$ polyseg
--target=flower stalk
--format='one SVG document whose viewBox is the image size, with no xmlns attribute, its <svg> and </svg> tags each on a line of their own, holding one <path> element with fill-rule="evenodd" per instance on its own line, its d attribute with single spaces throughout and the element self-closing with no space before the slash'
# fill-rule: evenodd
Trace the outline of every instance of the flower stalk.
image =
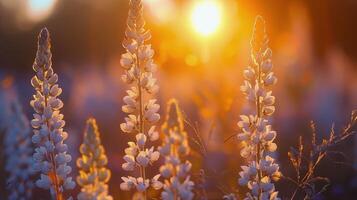
<svg viewBox="0 0 357 200">
<path fill-rule="evenodd" d="M 53 198 L 57 200 L 64 200 L 64 195 L 63 194 L 65 190 L 70 190 L 75 187 L 75 183 L 69 175 L 72 169 L 67 165 L 71 160 L 71 156 L 67 152 L 68 148 L 64 141 L 68 138 L 68 133 L 63 130 L 65 123 L 63 114 L 60 114 L 60 110 L 63 106 L 63 102 L 57 97 L 62 93 L 62 89 L 57 85 L 58 75 L 53 71 L 51 57 L 52 59 L 52 54 L 50 50 L 50 36 L 48 30 L 45 28 L 41 30 L 38 39 L 38 48 L 35 60 L 33 65 L 33 69 L 36 74 L 31 80 L 32 85 L 36 91 L 34 98 L 30 103 L 34 110 L 35 111 L 34 118 L 31 122 L 34 134 L 32 137 L 32 142 L 37 146 L 33 155 L 34 162 L 34 170 L 41 173 L 40 179 L 36 181 L 36 185 L 40 188 L 45 189 L 49 189 Z"/>
<path fill-rule="evenodd" d="M 268 199 L 272 200 L 279 199 L 272 180 L 276 181 L 280 178 L 281 174 L 279 170 L 279 165 L 275 163 L 275 159 L 273 158 L 273 154 L 276 150 L 277 146 L 274 142 L 276 135 L 276 131 L 273 131 L 268 119 L 275 111 L 274 102 L 275 104 L 275 98 L 272 94 L 271 86 L 275 84 L 277 80 L 272 70 L 273 65 L 271 60 L 272 52 L 268 45 L 268 37 L 265 28 L 265 22 L 263 18 L 259 16 L 255 20 L 255 25 L 251 42 L 251 65 L 244 70 L 244 76 L 245 80 L 241 90 L 245 94 L 248 101 L 252 103 L 255 108 L 255 112 L 249 115 L 241 115 L 241 120 L 237 123 L 242 132 L 238 134 L 238 138 L 244 145 L 240 155 L 248 161 L 248 165 L 240 167 L 244 170 L 240 172 L 239 184 L 246 186 L 251 190 L 247 195 L 245 199 L 250 200 L 263 200 Z"/>
<path fill-rule="evenodd" d="M 146 168 L 159 159 L 160 153 L 155 150 L 153 146 L 147 148 L 147 140 L 156 141 L 159 137 L 154 125 L 160 119 L 160 115 L 157 113 L 160 107 L 152 96 L 157 92 L 158 88 L 156 84 L 156 79 L 152 77 L 156 66 L 153 61 L 154 52 L 149 44 L 145 44 L 151 37 L 151 33 L 144 28 L 145 22 L 143 18 L 143 6 L 141 0 L 131 0 L 129 4 L 129 10 L 127 22 L 127 27 L 125 33 L 126 36 L 123 42 L 123 45 L 127 52 L 122 55 L 120 62 L 125 72 L 122 78 L 125 83 L 131 86 L 123 100 L 125 104 L 121 109 L 129 115 L 125 118 L 125 122 L 120 125 L 121 129 L 124 133 L 135 134 L 136 142 L 128 142 L 129 147 L 125 149 L 125 154 L 124 158 L 125 162 L 122 166 L 123 170 L 130 171 L 138 170 L 139 177 L 122 177 L 123 182 L 120 189 L 128 191 L 134 189 L 142 193 L 145 199 L 147 198 L 147 191 L 151 185 L 155 189 L 160 189 L 163 185 L 158 181 L 159 175 L 154 176 L 151 180 L 147 178 Z"/>
<path fill-rule="evenodd" d="M 82 187 L 80 192 L 78 196 L 78 200 L 91 200 L 95 199 L 102 200 L 110 200 L 114 199 L 108 194 L 108 184 L 111 174 L 110 170 L 106 168 L 108 161 L 103 145 L 101 145 L 100 135 L 96 121 L 93 117 L 87 120 L 86 128 L 84 134 L 84 140 L 80 147 L 80 152 L 82 156 L 77 159 L 77 165 L 79 169 L 79 174 L 80 174 L 77 178 L 77 183 Z"/>
<path fill-rule="evenodd" d="M 165 179 L 164 186 L 164 190 L 161 194 L 162 200 L 190 200 L 194 198 L 193 189 L 194 183 L 190 179 L 189 173 L 192 165 L 188 160 L 184 161 L 183 162 L 183 158 L 189 154 L 190 150 L 186 131 L 184 129 L 183 118 L 177 102 L 175 99 L 171 99 L 167 105 L 167 114 L 165 123 L 162 126 L 162 133 L 164 134 L 163 145 L 159 149 L 161 155 L 165 157 L 165 163 L 160 167 L 160 171 L 161 175 Z"/>
<path fill-rule="evenodd" d="M 29 122 L 27 118 L 22 111 L 20 104 L 16 98 L 14 101 L 10 102 L 10 109 L 7 117 L 5 139 L 4 137 L 4 142 L 6 162 L 5 169 L 9 174 L 7 181 L 9 194 L 8 197 L 9 200 L 26 199 L 30 199 L 32 194 L 33 184 L 31 180 L 32 170 L 31 171 L 32 161 L 32 156 L 33 150 L 31 144 L 31 134 Z"/>
</svg>

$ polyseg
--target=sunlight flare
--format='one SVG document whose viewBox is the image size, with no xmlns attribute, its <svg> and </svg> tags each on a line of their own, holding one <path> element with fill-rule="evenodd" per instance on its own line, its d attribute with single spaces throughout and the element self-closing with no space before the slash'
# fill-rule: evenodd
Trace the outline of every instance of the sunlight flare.
<svg viewBox="0 0 357 200">
<path fill-rule="evenodd" d="M 221 20 L 221 11 L 220 7 L 216 1 L 201 1 L 195 4 L 191 17 L 193 28 L 200 34 L 204 36 L 207 36 L 213 34 L 218 28 L 220 24 Z"/>
<path fill-rule="evenodd" d="M 29 18 L 33 21 L 40 21 L 48 17 L 52 12 L 57 0 L 28 0 L 27 3 L 27 13 Z"/>
</svg>

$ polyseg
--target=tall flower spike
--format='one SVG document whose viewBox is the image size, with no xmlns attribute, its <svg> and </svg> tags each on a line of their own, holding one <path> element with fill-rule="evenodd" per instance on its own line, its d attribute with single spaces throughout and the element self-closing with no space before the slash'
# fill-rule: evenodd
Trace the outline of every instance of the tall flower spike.
<svg viewBox="0 0 357 200">
<path fill-rule="evenodd" d="M 77 178 L 77 183 L 82 187 L 80 192 L 78 196 L 78 200 L 110 200 L 114 199 L 108 194 L 108 186 L 107 184 L 109 180 L 111 175 L 110 170 L 106 168 L 108 161 L 104 148 L 101 144 L 100 135 L 96 122 L 97 121 L 93 118 L 88 119 L 84 135 L 84 140 L 80 147 L 80 152 L 82 155 L 82 157 L 77 159 L 77 165 L 79 169 L 79 174 L 80 174 Z"/>
<path fill-rule="evenodd" d="M 4 141 L 6 164 L 5 169 L 9 174 L 7 181 L 9 192 L 8 200 L 12 200 L 25 199 L 30 199 L 32 194 L 33 182 L 31 181 L 32 169 L 31 171 L 32 161 L 32 156 L 33 150 L 31 144 L 31 133 L 29 122 L 27 118 L 22 111 L 22 109 L 18 101 L 16 100 L 10 103 L 10 112 L 7 121 L 6 131 Z"/>
<path fill-rule="evenodd" d="M 190 179 L 189 172 L 191 168 L 192 164 L 188 160 L 184 161 L 180 160 L 189 154 L 190 148 L 188 144 L 187 134 L 184 129 L 183 118 L 180 111 L 177 101 L 172 98 L 168 103 L 166 122 L 162 126 L 162 131 L 164 135 L 163 144 L 159 149 L 161 155 L 165 157 L 165 163 L 160 167 L 160 171 L 161 175 L 165 178 L 164 186 L 164 190 L 161 194 L 163 200 L 189 200 L 193 199 L 194 195 L 192 191 L 194 184 Z"/>
<path fill-rule="evenodd" d="M 123 42 L 123 45 L 127 52 L 122 55 L 120 62 L 125 71 L 122 78 L 125 83 L 131 86 L 126 95 L 123 99 L 125 104 L 121 109 L 129 115 L 125 119 L 126 122 L 120 125 L 121 129 L 124 133 L 128 133 L 135 134 L 136 141 L 132 142 L 128 142 L 129 147 L 125 149 L 125 154 L 124 158 L 125 162 L 122 166 L 123 170 L 130 171 L 138 170 L 139 177 L 122 177 L 123 182 L 120 186 L 122 190 L 128 191 L 134 189 L 143 194 L 145 200 L 147 197 L 146 192 L 150 185 L 155 189 L 159 189 L 163 186 L 158 180 L 160 174 L 149 180 L 146 174 L 146 168 L 159 159 L 159 152 L 155 150 L 153 146 L 147 146 L 148 141 L 154 141 L 158 139 L 158 133 L 155 129 L 154 124 L 160 119 L 160 115 L 157 113 L 160 107 L 152 97 L 158 89 L 155 78 L 153 78 L 153 70 L 157 67 L 153 62 L 154 51 L 151 49 L 151 45 L 144 43 L 151 38 L 150 32 L 144 29 L 145 22 L 143 18 L 143 6 L 141 0 L 131 0 L 129 4 L 129 10 L 127 22 L 127 27 L 125 33 L 126 36 Z"/>
<path fill-rule="evenodd" d="M 238 139 L 241 140 L 244 146 L 241 152 L 241 156 L 247 160 L 248 166 L 241 166 L 242 170 L 240 173 L 239 184 L 243 186 L 247 186 L 251 191 L 247 193 L 246 200 L 275 200 L 279 199 L 272 180 L 276 181 L 280 178 L 279 165 L 275 163 L 275 159 L 272 157 L 272 153 L 276 151 L 277 146 L 274 142 L 276 135 L 268 121 L 268 117 L 274 113 L 275 109 L 274 104 L 276 98 L 272 95 L 271 86 L 275 84 L 277 79 L 272 71 L 272 52 L 268 45 L 268 38 L 265 29 L 265 22 L 263 18 L 258 16 L 255 21 L 255 25 L 251 42 L 251 65 L 244 70 L 245 81 L 241 89 L 248 99 L 255 107 L 255 112 L 250 115 L 241 115 L 241 120 L 237 123 L 242 132 L 238 134 Z"/>
<path fill-rule="evenodd" d="M 37 146 L 33 155 L 34 165 L 34 170 L 40 173 L 40 179 L 36 180 L 36 185 L 40 188 L 45 189 L 49 189 L 53 198 L 57 200 L 62 200 L 64 197 L 64 190 L 70 190 L 75 187 L 75 183 L 69 175 L 72 170 L 67 164 L 71 161 L 71 157 L 67 152 L 68 146 L 63 142 L 68 138 L 68 133 L 63 130 L 65 123 L 63 114 L 60 114 L 60 110 L 63 106 L 62 102 L 58 97 L 63 90 L 56 84 L 58 80 L 58 75 L 54 73 L 52 66 L 50 46 L 50 38 L 48 30 L 44 27 L 39 35 L 38 40 L 38 48 L 33 67 L 36 74 L 31 80 L 31 84 L 35 88 L 36 92 L 33 96 L 34 99 L 30 102 L 35 111 L 34 118 L 31 122 L 33 128 L 34 134 L 32 137 L 32 142 Z"/>
</svg>

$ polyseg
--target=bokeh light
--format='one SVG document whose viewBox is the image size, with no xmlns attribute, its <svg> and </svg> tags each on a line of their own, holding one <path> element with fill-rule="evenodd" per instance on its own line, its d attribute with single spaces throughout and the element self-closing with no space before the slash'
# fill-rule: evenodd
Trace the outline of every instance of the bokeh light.
<svg viewBox="0 0 357 200">
<path fill-rule="evenodd" d="M 220 7 L 217 1 L 200 1 L 195 4 L 192 14 L 191 18 L 194 29 L 200 34 L 204 36 L 206 36 L 210 35 L 215 32 L 218 28 L 221 21 L 221 12 Z"/>
<path fill-rule="evenodd" d="M 175 10 L 175 6 L 173 0 L 144 0 L 143 2 L 147 7 L 150 14 L 153 18 L 155 23 L 166 23 L 170 21 L 174 16 Z"/>
<path fill-rule="evenodd" d="M 46 18 L 51 14 L 56 2 L 56 0 L 28 0 L 27 3 L 27 16 L 33 21 L 40 21 Z"/>
</svg>

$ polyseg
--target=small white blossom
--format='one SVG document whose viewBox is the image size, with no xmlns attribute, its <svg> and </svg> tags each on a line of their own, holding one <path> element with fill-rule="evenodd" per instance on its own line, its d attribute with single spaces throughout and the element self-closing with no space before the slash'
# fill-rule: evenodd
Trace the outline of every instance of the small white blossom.
<svg viewBox="0 0 357 200">
<path fill-rule="evenodd" d="M 142 192 L 146 191 L 146 190 L 149 186 L 149 181 L 148 179 L 144 180 L 142 177 L 138 177 L 140 178 L 137 178 L 137 182 L 136 187 L 137 191 Z"/>
<path fill-rule="evenodd" d="M 128 146 L 130 146 L 125 149 L 125 154 L 129 156 L 133 156 L 137 154 L 139 148 L 138 148 L 134 142 L 128 142 Z"/>
<path fill-rule="evenodd" d="M 159 135 L 158 131 L 155 131 L 155 128 L 157 127 L 153 126 L 149 129 L 148 134 L 150 141 L 155 141 L 159 139 Z"/>
<path fill-rule="evenodd" d="M 166 200 L 177 199 L 181 199 L 188 200 L 193 199 L 194 195 L 193 190 L 192 192 L 194 183 L 190 179 L 189 173 L 192 166 L 190 162 L 187 159 L 184 163 L 180 160 L 189 154 L 190 148 L 188 144 L 187 134 L 184 129 L 183 118 L 180 111 L 176 100 L 170 100 L 168 103 L 167 115 L 166 120 L 162 127 L 162 131 L 164 135 L 163 143 L 159 150 L 164 157 L 165 155 L 165 163 L 160 167 L 160 171 L 161 175 L 165 178 L 164 186 L 164 190 L 161 194 L 162 199 Z"/>
<path fill-rule="evenodd" d="M 120 178 L 124 181 L 120 184 L 120 188 L 125 191 L 129 191 L 135 187 L 136 187 L 136 183 L 137 184 L 136 178 L 132 177 L 128 176 L 130 177 L 124 177 Z"/>
<path fill-rule="evenodd" d="M 80 147 L 80 152 L 82 156 L 77 159 L 77 166 L 80 174 L 77 178 L 77 182 L 80 187 L 81 185 L 81 191 L 78 195 L 78 200 L 112 200 L 113 198 L 108 193 L 108 182 L 110 178 L 111 174 L 110 170 L 106 168 L 108 161 L 104 148 L 101 144 L 100 135 L 96 122 L 94 118 L 91 118 L 87 120 L 86 128 L 84 134 L 84 138 L 83 142 Z"/>
<path fill-rule="evenodd" d="M 137 163 L 143 167 L 145 167 L 149 164 L 150 160 L 147 154 L 148 153 L 144 151 L 140 151 L 137 157 L 136 158 Z"/>
<path fill-rule="evenodd" d="M 137 144 L 139 148 L 143 148 L 145 145 L 147 138 L 145 134 L 141 133 L 140 133 L 136 135 L 136 138 Z"/>
<path fill-rule="evenodd" d="M 135 169 L 136 163 L 134 156 L 130 155 L 128 155 L 128 154 L 124 156 L 124 159 L 126 162 L 122 164 L 122 168 L 126 171 L 133 171 Z"/>
<path fill-rule="evenodd" d="M 40 179 L 36 181 L 36 185 L 40 188 L 45 189 L 50 189 L 50 188 L 52 184 L 51 179 L 50 180 L 49 176 L 42 174 L 41 175 Z"/>
<path fill-rule="evenodd" d="M 163 187 L 163 183 L 158 180 L 160 178 L 160 174 L 159 174 L 155 176 L 154 176 L 151 181 L 151 185 L 154 189 L 158 190 L 162 188 Z"/>
</svg>

